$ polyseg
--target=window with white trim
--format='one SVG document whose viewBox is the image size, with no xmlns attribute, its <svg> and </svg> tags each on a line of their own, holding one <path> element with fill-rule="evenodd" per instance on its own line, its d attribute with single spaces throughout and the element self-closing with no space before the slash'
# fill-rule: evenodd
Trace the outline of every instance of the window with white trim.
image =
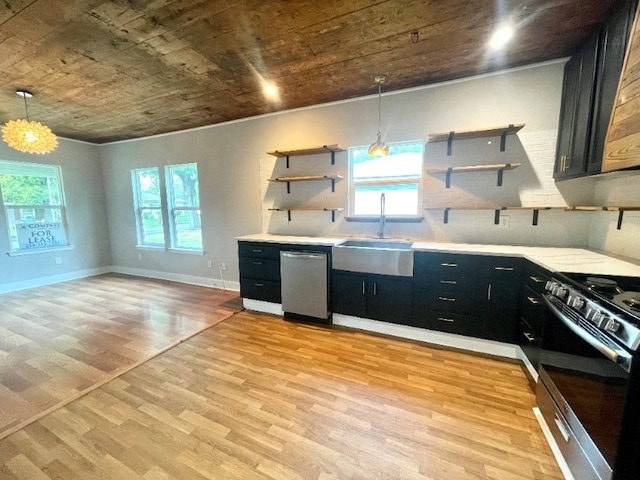
<svg viewBox="0 0 640 480">
<path fill-rule="evenodd" d="M 50 165 L 0 160 L 0 194 L 8 227 L 11 253 L 33 252 L 69 246 L 67 231 L 64 195 L 62 183 L 61 168 L 56 165 Z"/>
<path fill-rule="evenodd" d="M 391 153 L 387 156 L 372 156 L 367 153 L 368 146 L 353 147 L 349 148 L 349 216 L 353 218 L 372 216 L 378 216 L 380 212 L 381 194 L 385 193 L 385 212 L 386 216 L 407 217 L 414 217 L 421 216 L 422 200 L 421 192 L 424 148 L 424 141 L 417 141 L 388 143 Z"/>
<path fill-rule="evenodd" d="M 196 163 L 165 166 L 164 172 L 155 167 L 132 170 L 132 179 L 138 239 L 139 246 L 201 251 L 203 247 L 202 240 L 200 212 L 198 171 Z"/>
</svg>

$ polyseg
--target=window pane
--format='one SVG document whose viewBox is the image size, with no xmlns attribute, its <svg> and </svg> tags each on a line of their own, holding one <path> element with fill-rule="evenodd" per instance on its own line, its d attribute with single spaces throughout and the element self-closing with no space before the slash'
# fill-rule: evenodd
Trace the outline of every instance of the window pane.
<svg viewBox="0 0 640 480">
<path fill-rule="evenodd" d="M 174 210 L 175 216 L 176 248 L 181 248 L 203 250 L 202 242 L 200 216 L 200 210 Z"/>
<path fill-rule="evenodd" d="M 171 184 L 174 202 L 174 207 L 190 206 L 199 207 L 199 189 L 197 164 L 193 164 L 177 165 L 168 167 L 168 174 L 167 179 Z"/>
<path fill-rule="evenodd" d="M 155 245 L 164 246 L 164 233 L 162 215 L 161 209 L 141 208 L 142 221 L 141 225 L 142 231 L 142 244 L 147 245 Z"/>
<path fill-rule="evenodd" d="M 384 185 L 366 186 L 355 186 L 354 215 L 380 215 L 381 211 L 381 194 L 385 192 L 385 215 L 417 215 L 418 197 L 419 192 L 417 184 L 414 183 L 410 184 Z"/>
<path fill-rule="evenodd" d="M 394 179 L 403 178 L 420 178 L 421 174 L 423 154 L 423 142 L 405 142 L 389 144 L 390 150 L 390 155 L 383 157 L 370 156 L 367 152 L 368 147 L 357 147 L 350 149 L 350 156 L 352 164 L 352 182 L 367 180 Z"/>
<path fill-rule="evenodd" d="M 0 188 L 5 206 L 16 205 L 62 205 L 62 198 L 58 167 L 46 166 L 35 164 L 31 166 L 25 163 L 0 161 Z"/>
<path fill-rule="evenodd" d="M 59 208 L 7 208 L 6 210 L 9 227 L 9 233 L 12 251 L 25 250 L 32 250 L 42 248 L 52 248 L 68 245 L 65 228 L 62 219 L 62 210 Z"/>
<path fill-rule="evenodd" d="M 156 168 L 149 168 L 147 169 L 139 169 L 134 171 L 137 185 L 138 195 L 138 207 L 161 207 L 159 170 Z"/>
<path fill-rule="evenodd" d="M 64 213 L 63 196 L 59 166 L 38 164 L 25 162 L 14 162 L 0 160 L 0 189 L 5 209 L 8 226 L 8 232 L 12 251 L 23 251 L 54 248 L 68 245 Z"/>
</svg>

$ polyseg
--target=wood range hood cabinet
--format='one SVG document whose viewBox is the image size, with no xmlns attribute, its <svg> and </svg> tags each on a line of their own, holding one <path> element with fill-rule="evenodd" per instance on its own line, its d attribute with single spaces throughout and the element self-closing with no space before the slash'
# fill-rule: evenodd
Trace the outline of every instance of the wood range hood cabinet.
<svg viewBox="0 0 640 480">
<path fill-rule="evenodd" d="M 636 11 L 631 37 L 628 43 L 623 68 L 618 87 L 615 102 L 608 129 L 603 160 L 602 172 L 609 172 L 633 168 L 640 168 L 640 24 L 639 20 L 640 8 L 640 3 Z"/>
</svg>

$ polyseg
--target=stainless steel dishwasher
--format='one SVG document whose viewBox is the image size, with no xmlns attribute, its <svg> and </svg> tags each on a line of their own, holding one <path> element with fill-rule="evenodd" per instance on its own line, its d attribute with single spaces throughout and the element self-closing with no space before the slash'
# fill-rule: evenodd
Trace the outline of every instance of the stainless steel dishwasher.
<svg viewBox="0 0 640 480">
<path fill-rule="evenodd" d="M 300 251 L 280 251 L 282 308 L 285 317 L 296 319 L 329 323 L 330 312 L 328 305 L 328 257 L 327 253 Z"/>
</svg>

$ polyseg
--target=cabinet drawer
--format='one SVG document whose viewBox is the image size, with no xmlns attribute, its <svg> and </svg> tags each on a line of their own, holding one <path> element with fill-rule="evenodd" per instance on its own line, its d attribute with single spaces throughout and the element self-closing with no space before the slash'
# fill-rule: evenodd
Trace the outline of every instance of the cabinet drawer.
<svg viewBox="0 0 640 480">
<path fill-rule="evenodd" d="M 281 303 L 281 285 L 279 281 L 272 281 L 261 279 L 241 277 L 240 286 L 240 293 L 241 297 L 271 302 L 274 303 Z"/>
<path fill-rule="evenodd" d="M 280 265 L 279 258 L 275 259 L 252 257 L 243 257 L 241 256 L 239 260 L 240 274 L 244 277 L 278 281 L 280 280 Z"/>
<path fill-rule="evenodd" d="M 414 255 L 414 276 L 429 275 L 429 274 L 447 277 L 458 277 L 470 275 L 477 271 L 481 263 L 480 257 L 473 255 L 454 254 L 430 252 L 416 252 Z"/>
<path fill-rule="evenodd" d="M 426 274 L 414 279 L 414 283 L 418 289 L 423 289 L 436 290 L 440 292 L 467 292 L 470 296 L 477 288 L 478 284 L 478 280 L 475 275 L 463 276 L 456 275 L 455 271 L 451 272 L 445 272 L 439 275 Z"/>
<path fill-rule="evenodd" d="M 261 243 L 253 243 L 239 242 L 239 256 L 267 258 L 274 259 L 279 259 L 280 246 L 276 245 Z"/>
<path fill-rule="evenodd" d="M 464 335 L 476 337 L 481 337 L 483 330 L 483 322 L 481 316 L 477 315 L 465 315 L 457 313 L 445 313 L 431 312 L 416 316 L 414 311 L 413 323 L 416 327 L 432 329 L 433 330 Z"/>
<path fill-rule="evenodd" d="M 529 268 L 525 274 L 525 285 L 530 288 L 533 292 L 538 293 L 542 293 L 545 291 L 545 287 L 546 283 L 550 276 L 549 275 L 537 270 Z"/>
<path fill-rule="evenodd" d="M 538 334 L 542 335 L 547 308 L 541 296 L 535 292 L 530 287 L 526 286 L 523 291 L 522 306 L 522 316 L 527 322 Z"/>
<path fill-rule="evenodd" d="M 415 292 L 414 307 L 418 313 L 433 311 L 441 312 L 470 313 L 477 309 L 477 304 L 475 296 L 471 293 L 461 289 L 458 291 L 448 291 L 437 288 L 431 289 L 418 288 Z"/>
<path fill-rule="evenodd" d="M 496 257 L 489 257 L 488 273 L 494 278 L 498 279 L 510 277 L 516 278 L 522 275 L 523 267 L 523 261 L 521 258 L 505 257 Z"/>
</svg>

